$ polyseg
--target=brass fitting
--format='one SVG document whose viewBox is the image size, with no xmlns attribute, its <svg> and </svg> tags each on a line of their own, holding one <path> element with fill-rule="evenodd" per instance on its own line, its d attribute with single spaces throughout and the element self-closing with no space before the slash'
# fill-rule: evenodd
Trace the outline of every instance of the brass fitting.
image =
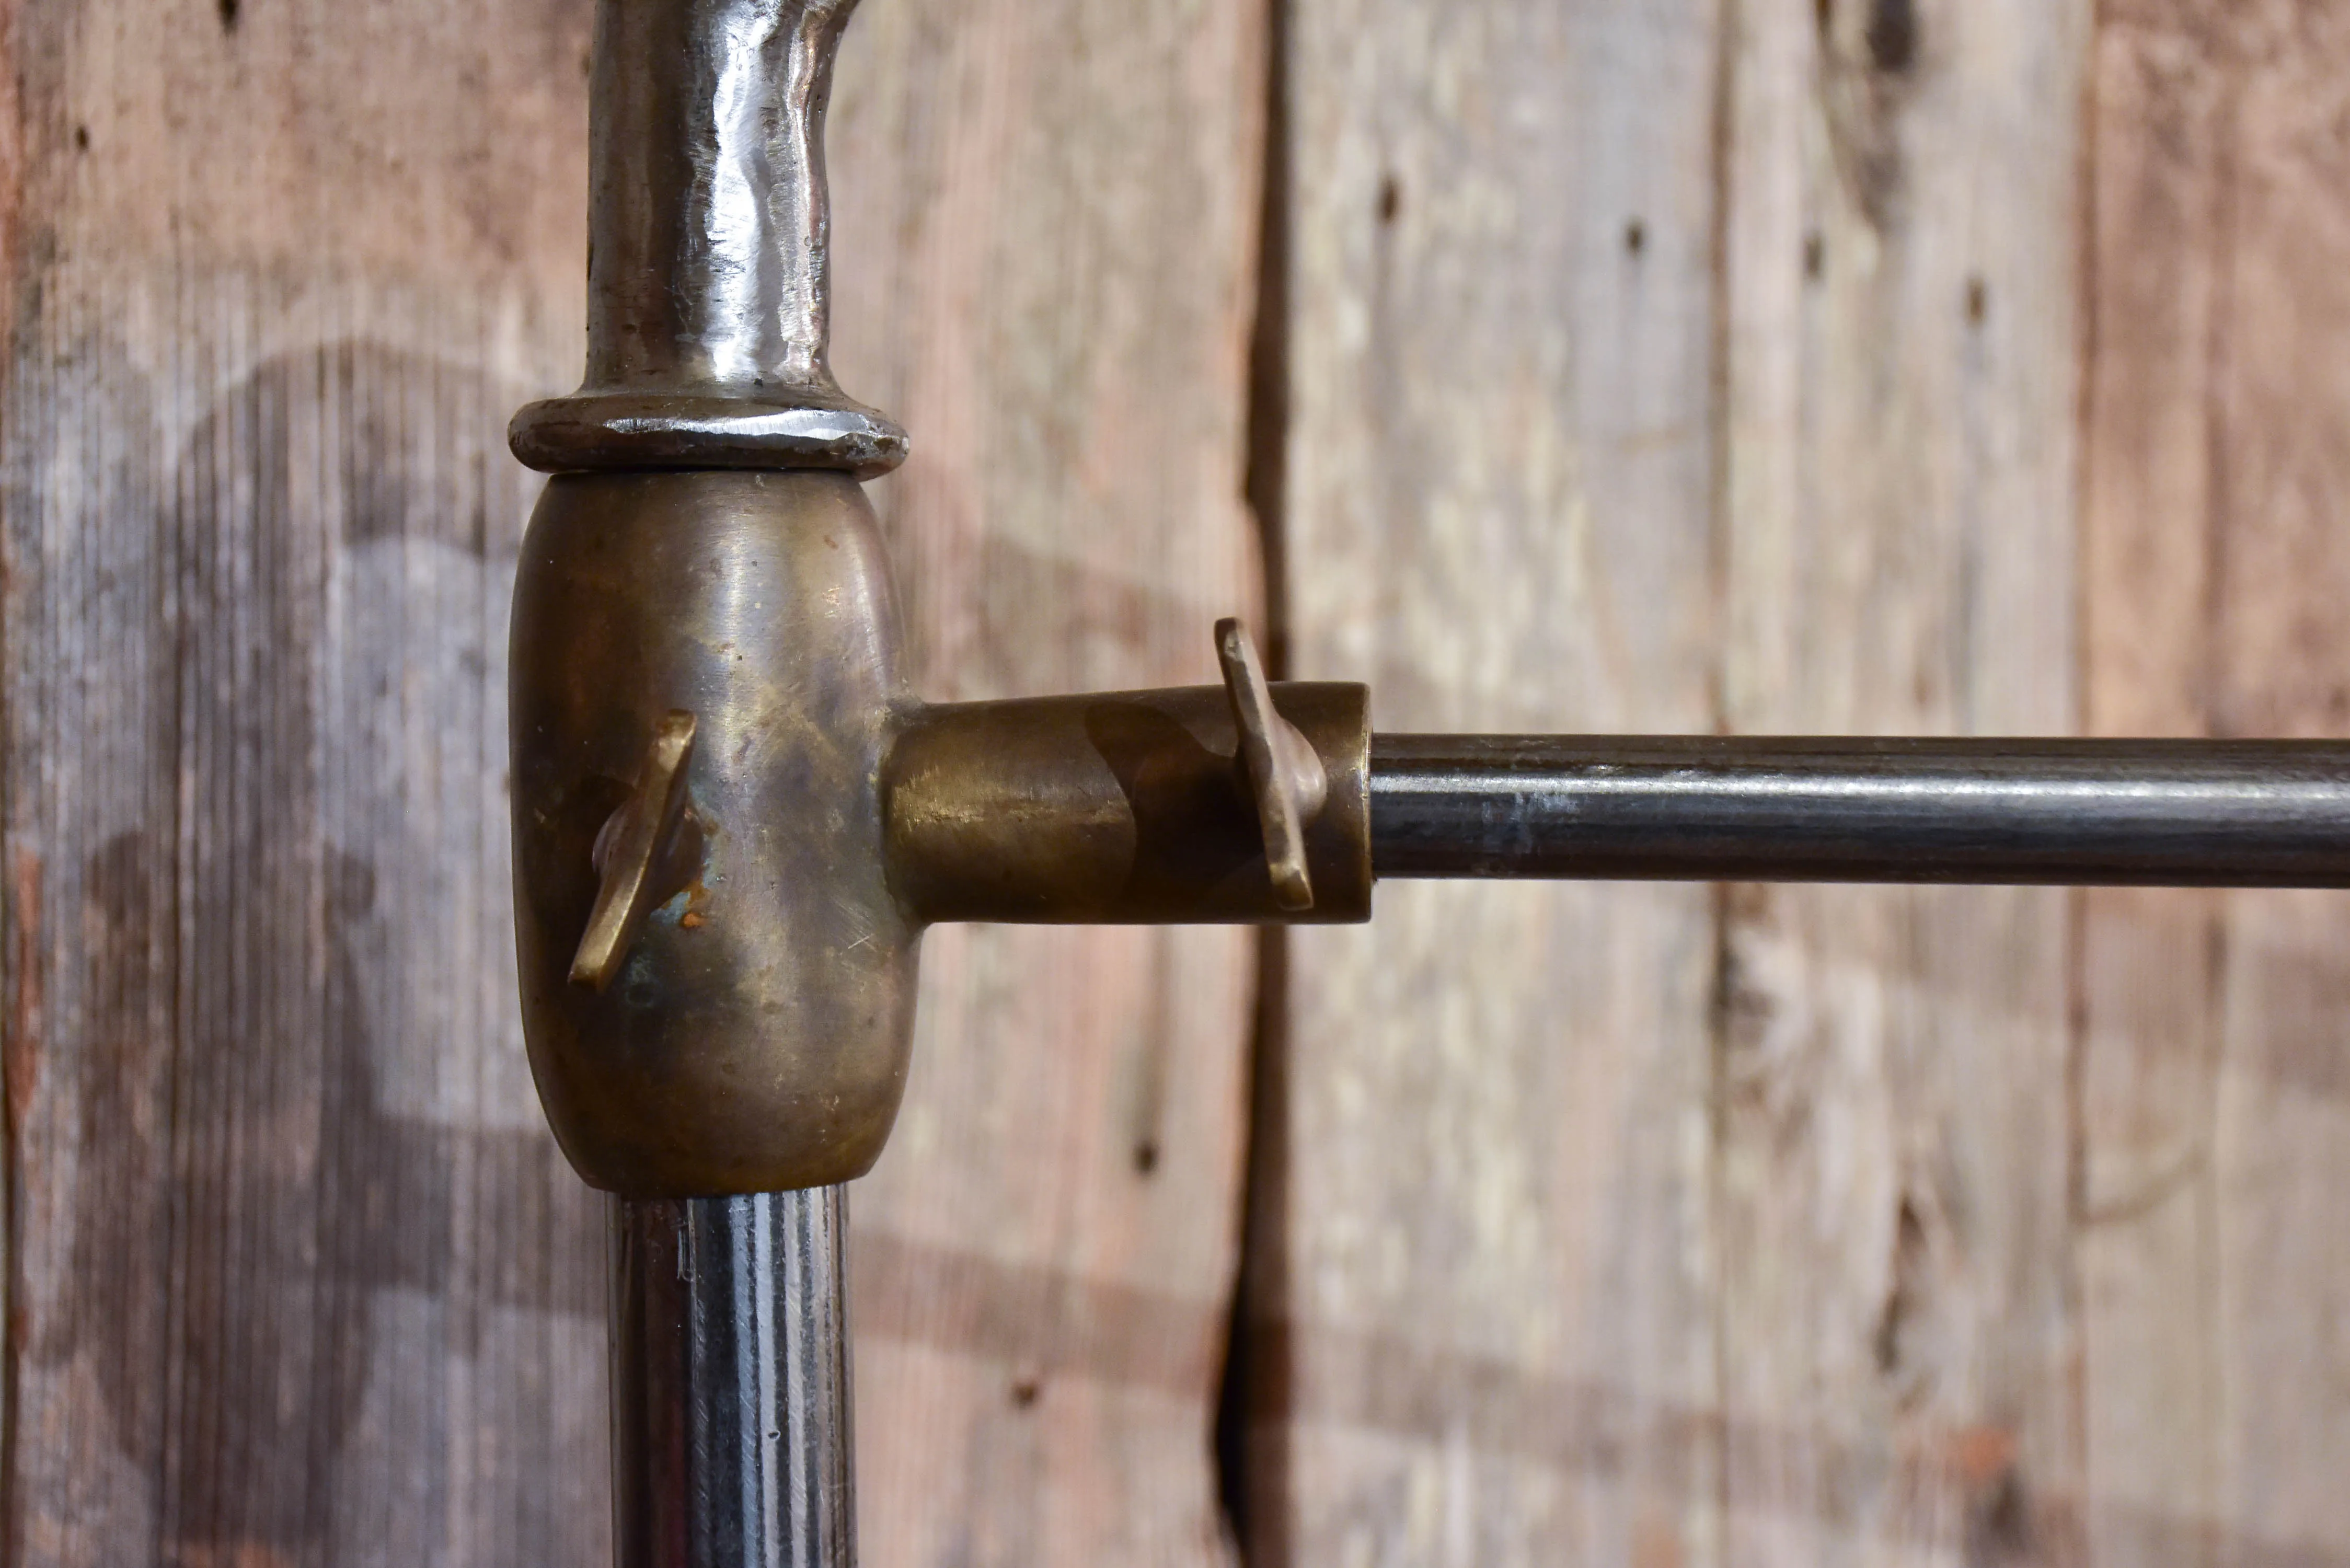
<svg viewBox="0 0 2350 1568">
<path fill-rule="evenodd" d="M 712 1197 L 833 1185 L 864 1174 L 885 1143 L 907 1080 L 920 930 L 933 921 L 1149 922 L 1367 919 L 1370 890 L 1367 700 L 1360 687 L 1269 687 L 1237 622 L 1218 629 L 1225 687 L 931 707 L 907 691 L 883 543 L 860 483 L 903 461 L 903 433 L 841 392 L 827 363 L 828 237 L 821 136 L 834 54 L 855 0 L 599 0 L 593 101 L 588 375 L 578 393 L 525 408 L 510 432 L 522 461 L 554 473 L 525 537 L 514 607 L 510 695 L 517 928 L 525 1033 L 536 1078 L 559 1142 L 588 1182 L 632 1199 Z"/>
<path fill-rule="evenodd" d="M 1253 655 L 1236 626 L 1224 634 L 1239 662 L 1229 686 L 926 706 L 906 690 L 884 549 L 862 488 L 845 472 L 567 473 L 551 481 L 525 540 L 515 604 L 511 703 L 517 922 L 525 1023 L 535 1075 L 559 1142 L 588 1182 L 632 1198 L 712 1196 L 829 1185 L 864 1174 L 882 1151 L 907 1079 L 920 929 L 941 920 L 1103 923 L 1367 919 L 1370 905 L 1367 698 L 1357 685 L 1275 685 L 1264 720 L 1251 713 Z M 1265 823 L 1287 803 L 1298 822 L 1303 910 L 1275 876 Z M 1318 806 L 1297 774 L 1320 776 Z"/>
<path fill-rule="evenodd" d="M 906 703 L 887 575 L 871 513 L 856 481 L 842 472 L 804 472 L 567 474 L 551 481 L 527 536 L 516 589 L 510 695 L 518 940 L 525 1033 L 541 1095 L 561 1145 L 589 1183 L 632 1197 L 702 1196 L 827 1185 L 868 1168 L 886 1137 L 902 1090 L 912 1009 L 916 926 L 889 887 L 877 785 L 895 714 Z M 636 867 L 596 866 L 596 841 L 634 805 L 665 719 L 675 711 L 694 716 L 681 807 Z M 642 873 L 648 898 L 607 976 L 573 975 L 606 878 Z"/>
</svg>

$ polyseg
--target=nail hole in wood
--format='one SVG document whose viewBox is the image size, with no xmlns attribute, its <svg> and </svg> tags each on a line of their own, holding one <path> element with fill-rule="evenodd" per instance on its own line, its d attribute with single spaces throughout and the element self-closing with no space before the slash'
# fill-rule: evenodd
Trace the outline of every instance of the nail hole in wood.
<svg viewBox="0 0 2350 1568">
<path fill-rule="evenodd" d="M 1024 1376 L 1015 1380 L 1010 1392 L 1014 1407 L 1023 1410 L 1034 1407 L 1041 1397 L 1042 1387 L 1040 1379 L 1034 1376 Z"/>
<path fill-rule="evenodd" d="M 1135 1168 L 1139 1174 L 1148 1178 L 1159 1168 L 1159 1151 L 1156 1142 L 1146 1140 L 1137 1145 L 1133 1152 L 1133 1160 Z"/>
<path fill-rule="evenodd" d="M 1866 33 L 1866 40 L 1873 66 L 1880 72 L 1896 75 L 1906 73 L 1916 64 L 1918 29 L 1915 0 L 1874 0 Z"/>
<path fill-rule="evenodd" d="M 1980 275 L 1969 278 L 1966 294 L 1966 315 L 1970 325 L 1981 326 L 1987 318 L 1989 296 L 1987 283 Z"/>
<path fill-rule="evenodd" d="M 1643 254 L 1647 238 L 1645 225 L 1642 220 L 1636 218 L 1628 223 L 1624 233 L 1624 245 L 1627 254 L 1636 257 Z"/>
<path fill-rule="evenodd" d="M 1806 279 L 1818 280 L 1824 275 L 1825 256 L 1824 236 L 1816 231 L 1805 234 L 1803 248 L 1803 269 Z"/>
<path fill-rule="evenodd" d="M 217 0 L 217 9 L 223 29 L 226 32 L 234 33 L 240 21 L 241 0 Z"/>
<path fill-rule="evenodd" d="M 1923 1220 L 1909 1197 L 1904 1194 L 1898 1211 L 1888 1290 L 1874 1337 L 1873 1349 L 1878 1371 L 1889 1378 L 1902 1371 L 1905 1351 L 1904 1332 L 1927 1304 L 1928 1240 Z"/>
<path fill-rule="evenodd" d="M 77 126 L 74 131 L 74 142 L 78 151 L 87 151 L 90 144 L 90 137 L 87 126 Z"/>
<path fill-rule="evenodd" d="M 1986 1489 L 1969 1500 L 1965 1560 L 1971 1563 L 2001 1563 L 2023 1562 L 2037 1554 L 2038 1543 L 2028 1490 L 2020 1472 L 2012 1465 L 2003 1469 Z"/>
<path fill-rule="evenodd" d="M 1382 180 L 1378 201 L 1378 217 L 1382 225 L 1393 224 L 1400 214 L 1401 192 L 1399 180 L 1390 173 Z"/>
</svg>

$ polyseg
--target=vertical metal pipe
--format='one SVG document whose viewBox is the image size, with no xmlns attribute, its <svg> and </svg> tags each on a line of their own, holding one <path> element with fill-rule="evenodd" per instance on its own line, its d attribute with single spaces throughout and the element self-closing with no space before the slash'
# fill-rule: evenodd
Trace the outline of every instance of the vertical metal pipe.
<svg viewBox="0 0 2350 1568">
<path fill-rule="evenodd" d="M 855 0 L 603 0 L 592 77 L 588 385 L 608 388 L 767 389 L 831 387 L 827 362 L 828 216 L 821 131 L 836 47 Z"/>
<path fill-rule="evenodd" d="M 616 1560 L 619 1568 L 853 1568 L 856 1560 L 851 1386 L 845 1295 L 846 1189 L 837 1187 L 794 1192 L 686 1200 L 614 1200 L 611 1312 Z"/>
<path fill-rule="evenodd" d="M 905 435 L 893 422 L 843 395 L 827 363 L 830 223 L 823 130 L 837 46 L 858 0 L 598 0 L 591 84 L 588 374 L 577 393 L 530 405 L 510 430 L 517 457 L 546 472 L 649 468 L 834 468 L 873 478 L 904 460 Z"/>
</svg>

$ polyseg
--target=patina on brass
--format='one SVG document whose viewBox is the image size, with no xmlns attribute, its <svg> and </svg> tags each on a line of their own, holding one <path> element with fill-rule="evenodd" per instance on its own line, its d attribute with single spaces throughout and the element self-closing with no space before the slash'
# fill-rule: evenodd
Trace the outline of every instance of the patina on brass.
<svg viewBox="0 0 2350 1568">
<path fill-rule="evenodd" d="M 656 883 L 666 857 L 673 852 L 684 815 L 685 773 L 697 725 L 693 714 L 676 711 L 661 721 L 631 796 L 608 819 L 594 845 L 593 859 L 600 879 L 598 894 L 569 973 L 571 981 L 600 992 L 608 984 L 656 902 Z"/>
<path fill-rule="evenodd" d="M 1277 904 L 1285 912 L 1300 915 L 1315 903 L 1305 846 L 1305 828 L 1325 807 L 1329 784 L 1312 743 L 1275 709 L 1255 646 L 1240 619 L 1228 618 L 1216 625 L 1217 648 L 1257 814 L 1263 852 Z"/>
<path fill-rule="evenodd" d="M 1301 828 L 1295 847 L 1300 876 L 1309 873 L 1315 896 L 1309 912 L 1292 908 L 1270 862 L 1257 797 L 1228 689 L 1202 687 L 928 707 L 910 715 L 891 750 L 884 775 L 885 822 L 894 884 L 910 909 L 925 921 L 1161 923 L 1366 920 L 1370 916 L 1367 691 L 1359 685 L 1300 683 L 1270 687 L 1267 702 L 1325 777 L 1325 803 Z"/>
<path fill-rule="evenodd" d="M 1302 916 L 1276 881 L 1233 691 L 1219 686 L 937 706 L 914 701 L 897 676 L 897 631 L 879 543 L 860 488 L 844 474 L 806 472 L 567 475 L 552 483 L 526 542 L 515 606 L 513 704 L 518 913 L 526 1036 L 546 1109 L 571 1161 L 591 1183 L 637 1198 L 721 1195 L 834 1184 L 864 1173 L 881 1151 L 906 1079 L 920 929 L 941 920 L 1131 923 L 1365 920 L 1370 912 L 1367 694 L 1359 685 L 1259 685 L 1276 733 L 1309 752 L 1324 800 L 1302 803 L 1295 854 L 1317 897 Z"/>
<path fill-rule="evenodd" d="M 591 226 L 588 373 L 580 392 L 523 410 L 511 431 L 519 457 L 555 474 L 527 535 L 515 595 L 511 687 L 517 916 L 525 1033 L 541 1094 L 562 1146 L 588 1182 L 633 1199 L 716 1197 L 837 1184 L 864 1173 L 881 1151 L 906 1081 L 919 930 L 938 919 L 1152 922 L 1367 919 L 1370 887 L 1367 701 L 1359 687 L 1269 687 L 1236 624 L 1221 633 L 1228 687 L 927 708 L 900 681 L 897 627 L 875 518 L 857 483 L 903 460 L 903 434 L 840 391 L 827 365 L 829 239 L 821 137 L 835 53 L 855 0 L 598 0 L 591 89 Z"/>
<path fill-rule="evenodd" d="M 1367 698 L 1357 685 L 1248 685 L 936 706 L 916 702 L 899 675 L 897 624 L 879 535 L 861 487 L 847 473 L 810 471 L 564 474 L 551 482 L 526 539 L 516 587 L 511 691 L 519 941 L 526 1040 L 549 1116 L 570 1159 L 590 1183 L 636 1198 L 714 1196 L 829 1185 L 860 1176 L 880 1154 L 906 1081 L 920 929 L 932 921 L 1152 922 L 1272 920 L 1297 914 L 1268 857 L 1260 777 L 1236 712 L 1264 716 L 1253 732 L 1311 754 L 1284 762 L 1275 785 L 1295 790 L 1296 870 L 1315 889 L 1313 920 L 1363 920 L 1370 909 Z"/>
<path fill-rule="evenodd" d="M 511 692 L 519 949 L 526 1037 L 543 1099 L 565 1150 L 591 1184 L 635 1197 L 704 1196 L 826 1185 L 862 1173 L 881 1150 L 904 1084 L 913 995 L 916 923 L 888 884 L 878 781 L 897 716 L 911 703 L 898 674 L 896 625 L 879 539 L 863 490 L 846 473 L 806 472 L 564 475 L 552 481 L 526 538 L 515 598 Z M 650 890 L 656 905 L 601 991 L 572 983 L 572 965 L 601 889 L 592 850 L 608 818 L 633 796 L 650 740 L 678 710 L 696 716 L 683 803 L 694 851 Z"/>
</svg>

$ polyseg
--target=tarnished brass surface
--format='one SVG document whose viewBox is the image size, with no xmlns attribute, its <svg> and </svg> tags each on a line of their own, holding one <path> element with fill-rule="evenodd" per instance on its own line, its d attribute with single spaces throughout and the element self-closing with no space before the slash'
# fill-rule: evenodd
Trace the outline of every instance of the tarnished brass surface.
<svg viewBox="0 0 2350 1568">
<path fill-rule="evenodd" d="M 873 515 L 860 488 L 845 474 L 813 472 L 567 475 L 550 483 L 525 541 L 515 605 L 511 697 L 517 926 L 526 1038 L 545 1107 L 570 1159 L 591 1184 L 637 1198 L 702 1196 L 831 1185 L 863 1174 L 881 1151 L 904 1085 L 915 977 L 916 929 L 887 886 L 878 780 L 893 719 L 906 701 L 896 662 L 895 617 Z M 608 988 L 572 985 L 568 972 L 598 893 L 593 842 L 630 791 L 664 717 L 682 709 L 699 721 L 686 778 L 686 812 L 701 854 L 675 871 Z"/>
<path fill-rule="evenodd" d="M 893 882 L 908 908 L 927 922 L 973 920 L 1027 923 L 1355 922 L 1369 918 L 1371 891 L 1367 806 L 1368 722 L 1367 690 L 1352 684 L 1284 684 L 1270 688 L 1274 707 L 1313 744 L 1327 779 L 1326 805 L 1304 830 L 1303 849 L 1315 897 L 1305 913 L 1285 909 L 1269 871 L 1265 844 L 1227 691 L 1205 687 L 936 706 L 912 713 L 889 756 L 884 779 L 885 817 Z"/>
<path fill-rule="evenodd" d="M 570 970 L 570 981 L 601 992 L 618 971 L 660 893 L 658 883 L 668 857 L 682 847 L 676 843 L 684 815 L 685 776 L 697 725 L 692 713 L 674 711 L 660 723 L 632 794 L 600 829 L 591 853 L 600 880 L 598 894 Z M 698 857 L 702 848 L 697 836 L 691 852 Z"/>
<path fill-rule="evenodd" d="M 1328 779 L 1310 742 L 1274 708 L 1258 651 L 1244 625 L 1235 618 L 1218 622 L 1215 640 L 1238 732 L 1238 746 L 1258 819 L 1266 862 L 1276 902 L 1283 912 L 1295 915 L 1312 909 L 1315 901 L 1304 838 L 1305 826 L 1323 810 L 1327 799 Z"/>
<path fill-rule="evenodd" d="M 1230 693 L 1219 688 L 926 710 L 900 687 L 887 576 L 869 508 L 856 483 L 903 461 L 903 432 L 840 392 L 827 364 L 829 230 L 822 140 L 834 56 L 856 0 L 598 0 L 592 87 L 588 361 L 581 390 L 522 410 L 510 433 L 522 461 L 556 472 L 529 532 L 516 591 L 511 672 L 517 914 L 526 1041 L 560 1143 L 588 1181 L 633 1199 L 708 1197 L 834 1185 L 863 1174 L 881 1150 L 904 1084 L 920 927 L 934 920 L 1166 922 L 1368 918 L 1370 888 L 1367 701 L 1359 687 L 1266 687 L 1241 648 Z"/>
</svg>

